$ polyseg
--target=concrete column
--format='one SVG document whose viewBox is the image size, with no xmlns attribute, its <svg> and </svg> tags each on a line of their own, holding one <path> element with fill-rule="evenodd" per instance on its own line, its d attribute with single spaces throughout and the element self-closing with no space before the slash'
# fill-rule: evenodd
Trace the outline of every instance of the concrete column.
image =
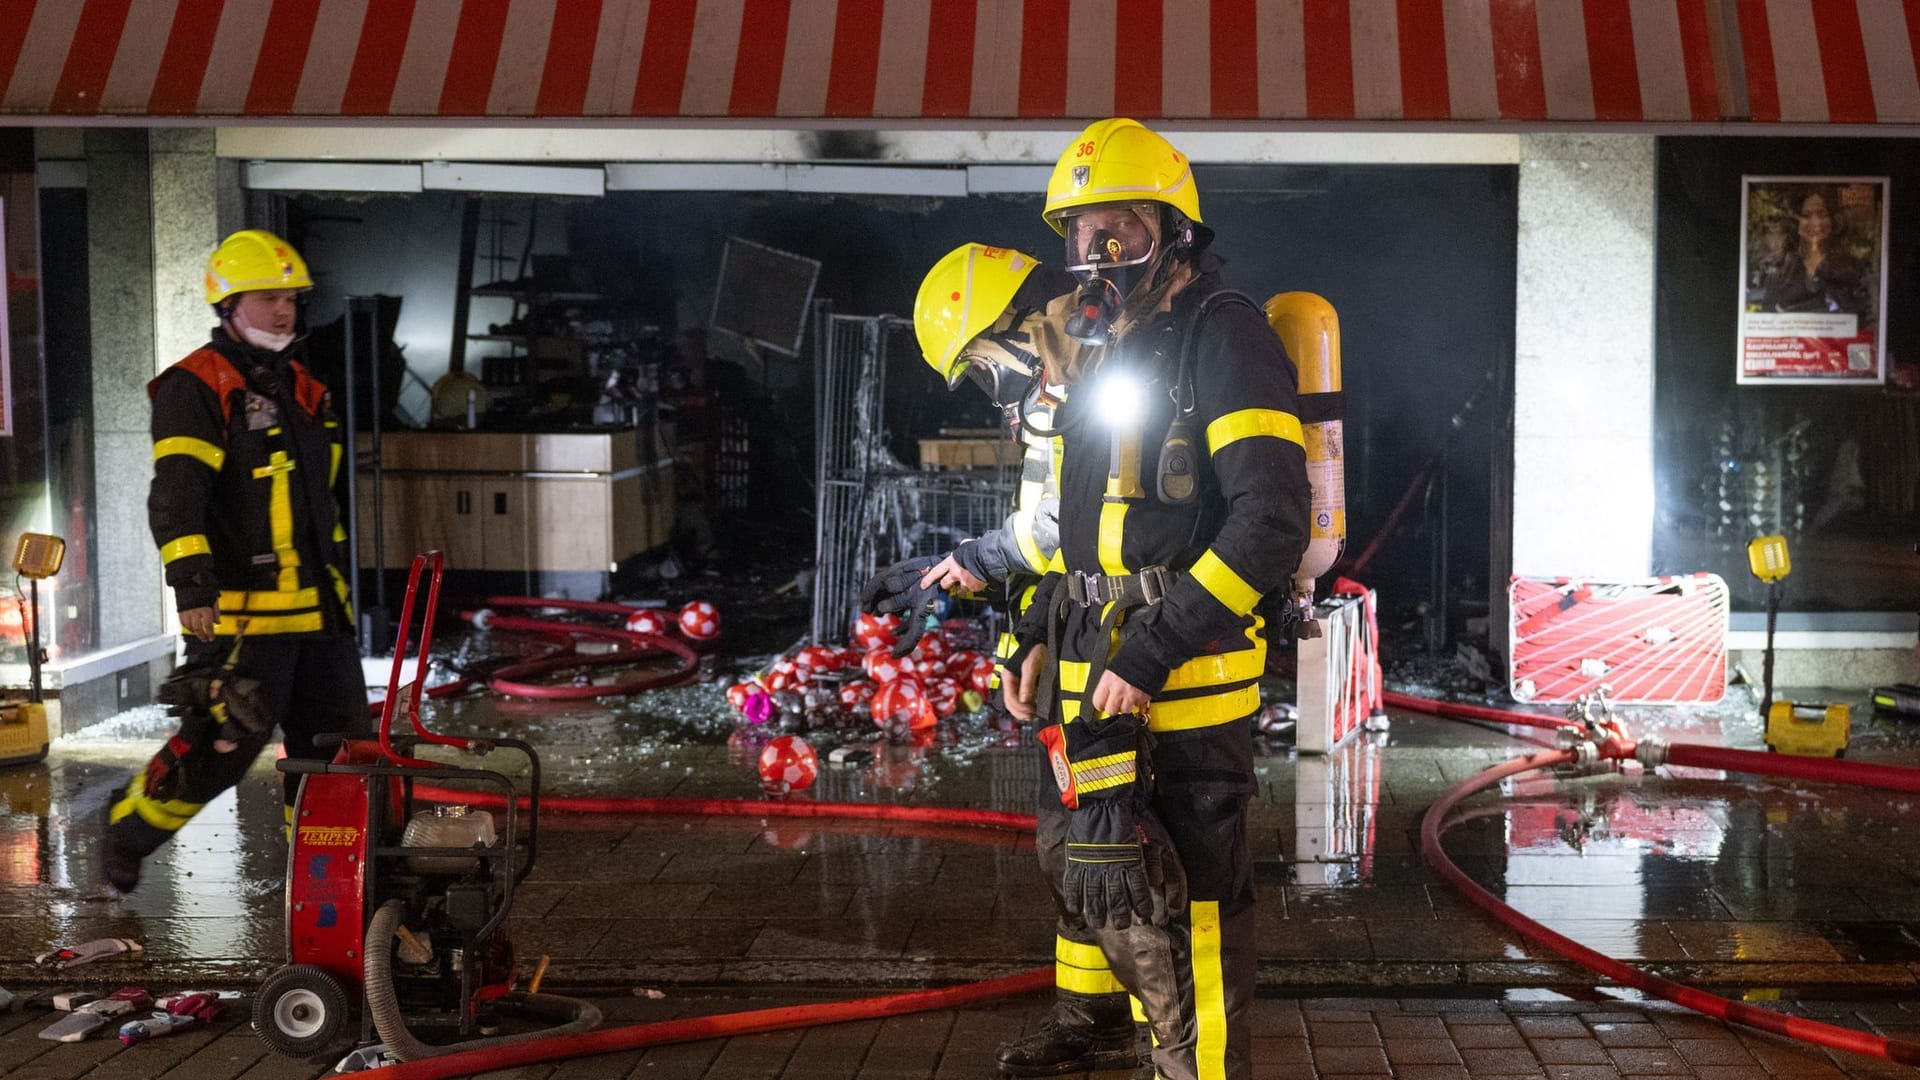
<svg viewBox="0 0 1920 1080">
<path fill-rule="evenodd" d="M 1650 570 L 1653 503 L 1652 424 L 1654 271 L 1655 137 L 1639 135 L 1522 135 L 1519 172 L 1513 457 L 1513 571 L 1523 575 L 1642 576 Z"/>
<path fill-rule="evenodd" d="M 216 190 L 212 132 L 186 129 L 144 130 L 101 128 L 86 131 L 90 311 L 95 439 L 95 512 L 98 516 L 96 577 L 101 598 L 101 647 L 112 647 L 166 632 L 166 600 L 158 557 L 148 530 L 145 506 L 151 471 L 150 411 L 145 386 L 155 373 L 203 342 L 210 319 L 200 291 L 205 255 L 216 241 Z"/>
</svg>

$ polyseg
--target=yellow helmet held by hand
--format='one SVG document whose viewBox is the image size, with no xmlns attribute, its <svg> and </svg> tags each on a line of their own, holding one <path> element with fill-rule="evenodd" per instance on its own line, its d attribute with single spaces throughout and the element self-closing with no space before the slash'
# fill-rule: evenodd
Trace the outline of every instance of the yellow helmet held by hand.
<svg viewBox="0 0 1920 1080">
<path fill-rule="evenodd" d="M 1044 216 L 1055 231 L 1065 235 L 1063 216 L 1075 209 L 1096 204 L 1120 202 L 1158 202 L 1174 207 L 1193 222 L 1202 222 L 1198 196 L 1187 158 L 1164 138 L 1133 119 L 1113 118 L 1092 123 L 1061 155 L 1048 182 Z"/>
<path fill-rule="evenodd" d="M 207 303 L 215 305 L 239 292 L 313 288 L 313 283 L 307 265 L 293 246 L 274 234 L 265 230 L 249 229 L 228 236 L 207 259 L 204 283 Z"/>
<path fill-rule="evenodd" d="M 916 297 L 913 318 L 915 334 L 926 361 L 951 389 L 957 384 L 967 365 L 960 357 L 966 345 L 1000 318 L 1039 261 L 1019 251 L 970 242 L 943 256 L 925 276 Z"/>
</svg>

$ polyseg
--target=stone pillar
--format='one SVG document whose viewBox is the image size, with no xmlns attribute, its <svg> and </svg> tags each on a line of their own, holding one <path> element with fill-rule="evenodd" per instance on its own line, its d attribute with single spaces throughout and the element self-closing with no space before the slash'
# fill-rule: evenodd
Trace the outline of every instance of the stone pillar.
<svg viewBox="0 0 1920 1080">
<path fill-rule="evenodd" d="M 200 285 L 205 256 L 216 241 L 216 190 L 212 132 L 200 130 L 95 128 L 85 132 L 88 186 L 88 230 L 93 412 L 95 424 L 95 512 L 98 517 L 95 575 L 100 600 L 101 647 L 107 648 L 166 633 L 166 598 L 157 554 L 146 523 L 146 496 L 151 473 L 150 411 L 145 386 L 154 374 L 203 341 L 209 321 Z"/>
<path fill-rule="evenodd" d="M 1652 436 L 1655 162 L 1654 136 L 1601 134 L 1521 135 L 1518 217 L 1512 504 L 1513 572 L 1524 575 L 1642 576 L 1650 571 L 1654 490 Z"/>
</svg>

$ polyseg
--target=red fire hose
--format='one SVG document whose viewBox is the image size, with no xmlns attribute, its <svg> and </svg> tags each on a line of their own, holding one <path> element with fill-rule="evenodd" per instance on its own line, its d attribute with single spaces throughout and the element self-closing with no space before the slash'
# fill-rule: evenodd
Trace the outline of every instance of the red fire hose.
<svg viewBox="0 0 1920 1080">
<path fill-rule="evenodd" d="M 1565 717 L 1541 713 L 1529 713 L 1456 702 L 1443 701 L 1401 693 L 1389 691 L 1383 693 L 1383 700 L 1386 705 L 1442 717 L 1461 718 L 1506 724 L 1550 729 L 1569 728 L 1582 731 L 1582 725 Z"/>
<path fill-rule="evenodd" d="M 941 1009 L 957 1008 L 1044 989 L 1053 984 L 1054 972 L 1050 966 L 1013 976 L 950 987 L 828 1003 L 767 1009 L 620 1027 L 440 1056 L 372 1070 L 358 1074 L 376 1080 L 439 1080 L 561 1059 L 629 1050 L 659 1045 L 901 1015 Z"/>
<path fill-rule="evenodd" d="M 1920 794 L 1920 769 L 1830 759 L 1751 751 L 1689 743 L 1672 743 L 1665 747 L 1665 764 L 1833 783 L 1849 784 Z"/>
<path fill-rule="evenodd" d="M 1618 961 L 1555 932 L 1517 911 L 1469 878 L 1445 853 L 1440 836 L 1458 802 L 1503 780 L 1522 773 L 1574 763 L 1574 751 L 1554 751 L 1511 760 L 1492 767 L 1448 789 L 1424 812 L 1421 828 L 1421 850 L 1425 861 L 1469 900 L 1516 933 L 1607 978 L 1656 995 L 1710 1016 L 1819 1045 L 1913 1065 L 1920 1064 L 1920 1043 L 1894 1039 L 1773 1012 L 1684 985 Z M 1681 758 L 1690 758 L 1701 767 L 1757 771 L 1747 759 L 1759 759 L 1759 765 L 1785 759 L 1777 756 L 1682 744 L 1669 747 L 1668 763 L 1682 764 Z M 1904 785 L 1920 781 L 1920 770 L 1896 770 L 1914 775 L 1899 784 L 1899 790 L 1918 790 Z M 1778 770 L 1775 774 L 1796 775 L 1798 770 Z M 1744 765 L 1705 763 L 1738 761 Z"/>
<path fill-rule="evenodd" d="M 1040 990 L 1053 985 L 1054 971 L 1048 966 L 1017 975 L 956 986 L 822 1004 L 776 1008 L 619 1027 L 453 1053 L 368 1071 L 363 1076 L 385 1080 L 436 1080 L 554 1060 L 707 1039 L 961 1007 Z M 845 818 L 956 825 L 1030 832 L 1036 824 L 1032 816 L 985 810 L 869 804 L 661 798 L 606 798 L 550 796 L 542 798 L 542 808 L 570 812 L 746 816 L 754 817 Z M 504 806 L 505 796 L 421 784 L 413 788 L 416 798 L 486 807 Z"/>
<path fill-rule="evenodd" d="M 497 614 L 489 611 L 463 613 L 476 627 L 491 630 L 528 632 L 546 636 L 569 635 L 614 642 L 622 647 L 611 653 L 582 655 L 570 650 L 498 668 L 490 677 L 489 687 L 504 695 L 539 700 L 560 701 L 629 695 L 682 682 L 698 667 L 698 657 L 691 648 L 674 639 L 589 623 L 571 623 Z M 520 681 L 527 677 L 563 670 L 631 664 L 658 655 L 672 656 L 677 662 L 667 671 L 638 673 L 608 684 L 565 686 Z M 631 612 L 637 609 L 617 603 L 536 598 L 492 597 L 487 604 L 536 608 L 549 607 L 605 613 Z"/>
<path fill-rule="evenodd" d="M 542 796 L 541 807 L 558 812 L 760 817 L 831 818 L 964 826 L 1026 832 L 1035 829 L 1035 817 L 1005 812 L 960 808 L 803 801 L 770 801 L 670 798 Z M 503 807 L 506 799 L 499 793 L 471 791 L 420 784 L 414 790 L 417 798 L 437 802 L 457 802 L 490 809 Z M 523 808 L 529 804 L 525 797 L 518 800 Z"/>
</svg>

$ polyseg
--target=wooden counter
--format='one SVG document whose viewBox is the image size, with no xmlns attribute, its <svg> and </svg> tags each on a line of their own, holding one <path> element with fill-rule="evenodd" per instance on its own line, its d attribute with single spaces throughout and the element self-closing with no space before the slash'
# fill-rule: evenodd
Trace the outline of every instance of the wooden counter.
<svg viewBox="0 0 1920 1080">
<path fill-rule="evenodd" d="M 534 434 L 443 432 L 402 432 L 383 435 L 382 528 L 385 568 L 405 568 L 416 553 L 437 548 L 446 554 L 449 569 L 554 573 L 567 572 L 613 573 L 624 560 L 666 543 L 672 530 L 675 500 L 672 460 L 667 454 L 642 446 L 641 432 L 629 430 L 611 433 Z M 362 468 L 358 480 L 360 565 L 374 566 L 371 469 Z M 370 451 L 370 437 L 360 436 L 361 458 Z"/>
</svg>

